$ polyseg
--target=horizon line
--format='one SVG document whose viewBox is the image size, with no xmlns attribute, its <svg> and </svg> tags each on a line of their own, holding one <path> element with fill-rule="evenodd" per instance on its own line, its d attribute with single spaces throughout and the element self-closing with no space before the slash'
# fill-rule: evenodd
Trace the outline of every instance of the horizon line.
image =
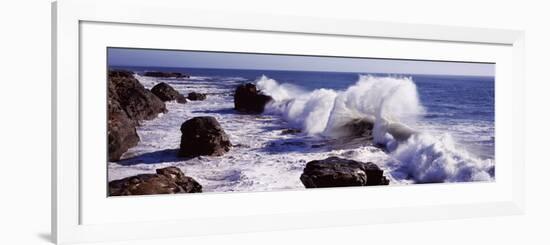
<svg viewBox="0 0 550 245">
<path fill-rule="evenodd" d="M 127 67 L 150 68 L 166 68 L 189 69 L 207 69 L 230 70 L 240 70 L 263 71 L 279 71 L 302 72 L 313 72 L 324 73 L 322 72 L 331 73 L 355 73 L 359 75 L 364 74 L 375 74 L 398 75 L 406 75 L 429 76 L 443 76 L 466 77 L 478 77 L 495 78 L 495 75 L 482 75 L 466 74 L 462 75 L 456 74 L 438 74 L 416 73 L 398 73 L 376 72 L 370 72 L 348 71 L 330 71 L 308 70 L 294 70 L 272 69 L 263 69 L 241 68 L 236 68 L 202 67 L 189 67 L 167 66 L 157 66 L 153 65 L 149 66 L 137 65 L 110 65 L 109 63 L 108 67 Z"/>
</svg>

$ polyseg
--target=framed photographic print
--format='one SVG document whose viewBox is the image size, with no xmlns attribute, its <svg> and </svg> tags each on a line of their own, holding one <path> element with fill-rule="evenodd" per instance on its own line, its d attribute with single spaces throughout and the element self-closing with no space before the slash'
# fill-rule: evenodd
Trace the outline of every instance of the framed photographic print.
<svg viewBox="0 0 550 245">
<path fill-rule="evenodd" d="M 52 233 L 57 243 L 155 238 L 268 230 L 518 214 L 523 211 L 523 35 L 521 31 L 285 16 L 269 16 L 245 13 L 190 11 L 181 16 L 186 4 L 173 1 L 133 1 L 130 6 L 120 2 L 63 0 L 53 3 L 53 137 L 52 181 L 53 195 Z"/>
</svg>

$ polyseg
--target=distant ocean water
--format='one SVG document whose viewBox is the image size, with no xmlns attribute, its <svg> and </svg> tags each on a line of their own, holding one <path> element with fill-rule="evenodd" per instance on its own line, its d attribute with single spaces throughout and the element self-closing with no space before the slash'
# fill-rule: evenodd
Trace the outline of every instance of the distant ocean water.
<svg viewBox="0 0 550 245">
<path fill-rule="evenodd" d="M 397 183 L 416 182 L 485 180 L 494 176 L 494 77 L 486 77 L 396 74 L 380 74 L 296 71 L 218 69 L 155 67 L 110 67 L 114 69 L 131 70 L 139 74 L 148 71 L 159 71 L 182 72 L 192 76 L 188 79 L 156 79 L 138 76 L 139 81 L 150 87 L 160 81 L 167 82 L 183 93 L 196 90 L 214 94 L 210 105 L 170 105 L 169 113 L 159 120 L 172 120 L 175 127 L 188 117 L 206 114 L 214 114 L 221 118 L 222 124 L 237 128 L 242 115 L 230 115 L 226 112 L 232 107 L 232 92 L 236 85 L 246 82 L 254 82 L 275 98 L 281 98 L 265 113 L 267 118 L 253 118 L 252 126 L 264 127 L 268 124 L 279 125 L 278 129 L 299 125 L 312 134 L 303 136 L 304 140 L 297 138 L 289 144 L 279 141 L 290 139 L 273 134 L 246 151 L 253 156 L 241 158 L 241 162 L 254 163 L 265 154 L 270 155 L 259 161 L 274 162 L 253 170 L 245 170 L 251 166 L 236 166 L 234 162 L 221 163 L 223 171 L 200 169 L 196 166 L 191 167 L 175 160 L 170 164 L 179 164 L 204 182 L 208 191 L 265 190 L 295 188 L 301 187 L 297 177 L 306 160 L 332 155 L 353 156 L 358 160 L 378 159 L 381 165 L 392 173 L 391 179 Z M 382 154 L 372 147 L 358 146 L 352 153 L 329 147 L 313 151 L 300 148 L 313 142 L 308 141 L 313 135 L 326 133 L 333 118 L 340 116 L 360 116 L 370 110 L 377 111 L 385 110 L 389 121 L 401 121 L 417 131 L 425 132 L 427 136 L 414 137 L 390 154 Z M 167 126 L 153 123 L 146 123 L 139 133 L 143 142 L 126 156 L 133 157 L 165 147 L 177 147 L 177 136 L 170 145 L 164 145 L 154 141 L 162 140 L 162 133 L 159 128 Z M 110 163 L 110 179 L 116 179 L 146 168 L 140 164 L 138 156 L 137 169 Z M 252 175 L 281 174 L 286 168 L 292 180 L 274 178 L 270 181 L 256 179 Z M 387 103 L 385 107 L 362 105 L 353 105 L 363 102 L 361 93 L 368 91 L 370 103 Z M 329 111 L 339 103 L 345 105 L 339 115 Z M 246 136 L 237 130 L 233 134 L 234 141 L 245 140 Z M 402 120 L 399 114 L 416 114 L 413 121 Z M 180 115 L 170 119 L 170 111 L 180 111 Z M 372 99 L 380 94 L 396 93 L 390 96 Z M 208 171 L 216 172 L 217 179 L 208 176 Z M 288 162 L 282 169 L 275 162 Z M 156 136 L 148 138 L 152 130 Z M 393 87 L 388 87 L 384 84 L 397 84 Z"/>
</svg>

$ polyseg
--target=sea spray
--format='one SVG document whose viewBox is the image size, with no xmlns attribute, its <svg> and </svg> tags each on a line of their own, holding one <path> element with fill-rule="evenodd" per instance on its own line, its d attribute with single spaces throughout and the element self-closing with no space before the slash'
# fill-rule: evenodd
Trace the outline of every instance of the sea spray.
<svg viewBox="0 0 550 245">
<path fill-rule="evenodd" d="M 493 179 L 494 175 L 494 161 L 489 159 L 482 160 L 472 156 L 466 151 L 458 147 L 451 136 L 447 133 L 435 136 L 423 133 L 419 133 L 412 136 L 405 142 L 399 145 L 396 150 L 391 153 L 394 158 L 399 161 L 398 166 L 392 171 L 392 175 L 399 179 L 410 179 L 418 183 L 460 182 L 479 181 L 488 181 Z"/>
<path fill-rule="evenodd" d="M 264 75 L 257 79 L 256 83 L 259 89 L 265 93 L 270 95 L 275 101 L 279 102 L 286 101 L 297 98 L 307 93 L 299 87 L 292 84 L 284 83 L 285 84 L 280 84 L 275 80 L 268 77 Z"/>
<path fill-rule="evenodd" d="M 393 139 L 392 135 L 386 131 L 393 122 L 399 122 L 413 125 L 416 121 L 417 117 L 424 113 L 424 109 L 422 106 L 418 97 L 416 86 L 410 77 L 382 77 L 367 75 L 360 75 L 356 84 L 341 92 L 337 97 L 324 133 L 327 136 L 338 137 L 337 130 L 351 120 L 359 118 L 367 118 L 373 121 L 374 125 L 373 134 L 375 143 L 386 145 L 391 143 Z"/>
<path fill-rule="evenodd" d="M 348 123 L 354 120 L 366 120 L 376 124 L 374 134 L 379 136 L 375 138 L 376 143 L 387 144 L 387 137 L 386 126 L 394 122 L 414 124 L 416 118 L 424 112 L 419 100 L 415 85 L 411 78 L 403 77 L 380 77 L 368 75 L 361 75 L 355 85 L 351 86 L 342 92 L 328 89 L 319 89 L 308 92 L 289 84 L 280 84 L 276 81 L 265 76 L 260 77 L 256 82 L 259 88 L 265 93 L 273 97 L 274 101 L 267 106 L 267 112 L 281 114 L 285 119 L 296 126 L 301 127 L 308 135 L 319 135 L 338 139 L 343 133 L 340 129 Z"/>
<path fill-rule="evenodd" d="M 417 119 L 425 113 L 425 109 L 421 104 L 414 81 L 409 77 L 404 77 L 360 75 L 357 83 L 342 91 L 336 91 L 328 89 L 318 89 L 310 92 L 306 92 L 298 87 L 288 84 L 280 84 L 276 81 L 265 76 L 260 77 L 256 83 L 263 92 L 273 97 L 274 101 L 268 105 L 268 113 L 279 113 L 289 122 L 309 135 L 314 135 L 332 138 L 342 137 L 346 133 L 341 130 L 343 126 L 350 122 L 358 120 L 365 120 L 373 123 L 373 142 L 385 146 L 391 157 L 397 161 L 392 168 L 393 179 L 409 180 L 417 183 L 436 182 L 455 182 L 493 180 L 494 176 L 494 161 L 478 159 L 457 146 L 452 137 L 447 134 L 435 136 L 424 133 L 417 133 L 407 125 L 414 125 Z"/>
<path fill-rule="evenodd" d="M 295 127 L 303 128 L 310 135 L 316 135 L 322 133 L 325 129 L 337 92 L 329 89 L 318 89 L 311 92 L 306 92 L 296 86 L 288 84 L 279 84 L 274 80 L 263 76 L 258 79 L 257 84 L 261 91 L 271 96 L 275 101 L 267 105 L 266 111 L 268 112 L 281 114 L 285 120 L 289 122 Z"/>
</svg>

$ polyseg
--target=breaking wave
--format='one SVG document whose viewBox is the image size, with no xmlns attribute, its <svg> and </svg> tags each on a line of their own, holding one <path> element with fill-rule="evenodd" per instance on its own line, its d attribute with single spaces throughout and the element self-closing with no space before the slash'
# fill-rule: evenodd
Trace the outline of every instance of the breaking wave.
<svg viewBox="0 0 550 245">
<path fill-rule="evenodd" d="M 356 83 L 345 90 L 339 91 L 328 89 L 318 89 L 311 91 L 306 91 L 297 86 L 289 84 L 280 84 L 275 80 L 262 75 L 256 82 L 258 88 L 267 94 L 273 97 L 273 101 L 265 107 L 267 113 L 278 114 L 295 127 L 299 127 L 305 133 L 312 136 L 339 138 L 348 134 L 343 128 L 351 122 L 364 121 L 373 125 L 372 132 L 373 142 L 385 146 L 391 157 L 397 161 L 391 172 L 394 178 L 413 181 L 419 183 L 438 182 L 486 181 L 494 179 L 494 163 L 492 159 L 484 160 L 478 159 L 459 147 L 450 135 L 444 134 L 437 136 L 415 131 L 413 128 L 419 118 L 425 114 L 425 110 L 420 101 L 415 83 L 411 77 L 404 77 L 360 75 Z"/>
<path fill-rule="evenodd" d="M 420 102 L 415 85 L 411 78 L 405 77 L 379 77 L 368 75 L 361 75 L 356 83 L 343 91 L 337 91 L 329 89 L 319 89 L 309 92 L 303 90 L 296 86 L 288 84 L 280 84 L 276 81 L 267 77 L 263 76 L 257 80 L 258 87 L 265 93 L 273 97 L 274 101 L 267 106 L 267 112 L 282 114 L 284 118 L 295 126 L 302 128 L 308 135 L 320 135 L 335 138 L 341 137 L 345 133 L 340 129 L 345 125 L 354 120 L 366 120 L 374 124 L 375 143 L 388 144 L 391 138 L 387 131 L 391 126 L 401 125 L 402 128 L 415 123 L 416 118 L 425 112 Z"/>
<path fill-rule="evenodd" d="M 483 160 L 473 156 L 463 149 L 459 148 L 453 139 L 449 134 L 432 135 L 420 133 L 412 136 L 405 142 L 399 145 L 396 150 L 391 153 L 394 158 L 398 160 L 400 164 L 392 173 L 395 177 L 402 179 L 412 179 L 418 183 L 460 182 L 471 181 L 489 181 L 493 179 L 494 175 L 494 161 L 489 159 Z"/>
</svg>

